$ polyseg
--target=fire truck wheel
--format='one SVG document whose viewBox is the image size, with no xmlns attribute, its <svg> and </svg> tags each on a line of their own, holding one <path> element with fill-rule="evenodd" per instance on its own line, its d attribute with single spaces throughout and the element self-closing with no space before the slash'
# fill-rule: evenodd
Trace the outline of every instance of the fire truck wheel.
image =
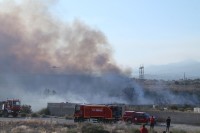
<svg viewBox="0 0 200 133">
<path fill-rule="evenodd" d="M 12 115 L 13 117 L 17 117 L 19 115 L 17 113 L 13 113 Z"/>
<path fill-rule="evenodd" d="M 131 119 L 128 119 L 127 122 L 127 124 L 132 124 L 132 123 Z"/>
<path fill-rule="evenodd" d="M 75 117 L 74 122 L 78 122 L 78 119 L 76 118 Z"/>
<path fill-rule="evenodd" d="M 7 111 L 3 111 L 3 117 L 8 117 L 9 115 Z"/>
</svg>

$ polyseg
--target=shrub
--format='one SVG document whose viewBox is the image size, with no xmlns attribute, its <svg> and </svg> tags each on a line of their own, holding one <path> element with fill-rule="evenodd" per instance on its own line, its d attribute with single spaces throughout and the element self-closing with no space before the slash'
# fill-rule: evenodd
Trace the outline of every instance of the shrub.
<svg viewBox="0 0 200 133">
<path fill-rule="evenodd" d="M 26 117 L 28 115 L 25 113 L 21 113 L 21 115 L 20 113 L 21 117 Z"/>
<path fill-rule="evenodd" d="M 104 131 L 103 126 L 99 125 L 95 125 L 90 123 L 88 123 L 84 125 L 83 126 L 81 130 L 82 130 L 82 133 L 108 133 L 110 132 L 105 130 Z"/>
<path fill-rule="evenodd" d="M 183 107 L 185 111 L 187 111 L 191 110 L 192 112 L 193 108 L 191 105 L 185 104 Z"/>
<path fill-rule="evenodd" d="M 38 110 L 38 114 L 43 115 L 50 115 L 50 112 L 48 108 L 45 108 L 41 109 L 39 112 Z"/>
<path fill-rule="evenodd" d="M 23 113 L 29 114 L 32 113 L 32 110 L 30 105 L 22 105 L 21 108 L 20 112 Z"/>
<path fill-rule="evenodd" d="M 73 115 L 65 115 L 65 119 L 73 119 L 74 118 Z"/>
<path fill-rule="evenodd" d="M 46 118 L 47 116 L 44 114 L 41 115 L 42 118 Z"/>
<path fill-rule="evenodd" d="M 178 108 L 178 110 L 184 112 L 185 111 L 184 108 Z"/>
<path fill-rule="evenodd" d="M 132 128 L 130 131 L 130 133 L 140 133 L 140 130 L 138 129 Z"/>
<path fill-rule="evenodd" d="M 32 112 L 31 117 L 37 117 L 40 116 L 36 113 L 33 113 Z"/>
<path fill-rule="evenodd" d="M 169 109 L 174 110 L 178 110 L 178 107 L 175 105 L 173 105 L 169 107 L 171 108 Z"/>
<path fill-rule="evenodd" d="M 188 133 L 186 131 L 182 130 L 174 130 L 176 129 L 172 130 L 172 133 Z"/>
<path fill-rule="evenodd" d="M 77 133 L 77 130 L 75 129 L 70 129 L 66 132 L 69 133 Z"/>
<path fill-rule="evenodd" d="M 177 85 L 181 84 L 177 81 L 175 81 L 175 84 Z"/>
</svg>

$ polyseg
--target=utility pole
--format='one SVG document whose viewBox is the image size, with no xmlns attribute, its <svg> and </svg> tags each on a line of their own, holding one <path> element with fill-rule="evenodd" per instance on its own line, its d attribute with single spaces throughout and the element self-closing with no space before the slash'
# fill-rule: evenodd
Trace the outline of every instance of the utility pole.
<svg viewBox="0 0 200 133">
<path fill-rule="evenodd" d="M 184 71 L 184 80 L 183 78 L 184 82 L 184 88 L 186 88 L 186 75 Z"/>
<path fill-rule="evenodd" d="M 186 80 L 185 71 L 184 73 L 184 82 Z"/>
<path fill-rule="evenodd" d="M 140 65 L 139 70 L 139 79 L 144 79 L 144 66 L 142 65 Z"/>
</svg>

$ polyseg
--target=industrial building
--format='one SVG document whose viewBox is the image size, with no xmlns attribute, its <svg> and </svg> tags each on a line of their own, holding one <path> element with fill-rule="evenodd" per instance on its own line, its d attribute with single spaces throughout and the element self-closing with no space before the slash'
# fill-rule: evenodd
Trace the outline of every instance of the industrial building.
<svg viewBox="0 0 200 133">
<path fill-rule="evenodd" d="M 47 106 L 48 110 L 49 108 L 50 114 L 51 115 L 55 116 L 59 116 L 72 115 L 73 117 L 75 105 L 78 103 L 71 103 L 65 102 L 67 103 L 62 102 L 64 103 L 48 103 Z"/>
</svg>

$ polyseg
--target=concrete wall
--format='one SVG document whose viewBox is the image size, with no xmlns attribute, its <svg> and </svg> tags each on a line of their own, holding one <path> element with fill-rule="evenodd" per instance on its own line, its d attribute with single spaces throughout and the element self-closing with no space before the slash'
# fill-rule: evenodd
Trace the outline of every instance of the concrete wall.
<svg viewBox="0 0 200 133">
<path fill-rule="evenodd" d="M 200 113 L 200 108 L 196 107 L 195 109 L 194 107 L 194 112 L 196 113 Z"/>
<path fill-rule="evenodd" d="M 180 112 L 164 111 L 145 111 L 147 112 L 151 115 L 156 116 L 156 118 L 160 121 L 165 122 L 165 121 L 169 115 L 171 118 L 171 122 L 174 123 L 187 124 L 191 124 L 200 125 L 200 113 L 188 112 Z"/>
<path fill-rule="evenodd" d="M 69 115 L 73 116 L 76 103 L 48 103 L 47 107 L 49 110 L 51 115 L 56 116 L 62 116 Z"/>
<path fill-rule="evenodd" d="M 144 111 L 151 115 L 156 116 L 157 120 L 161 122 L 165 122 L 166 118 L 169 116 L 171 117 L 172 125 L 173 123 L 188 124 L 193 124 L 200 125 L 200 113 L 188 112 L 182 112 L 164 111 Z M 75 106 L 77 103 L 48 103 L 47 108 L 50 110 L 50 114 L 56 116 L 64 116 L 66 115 L 73 116 L 74 112 Z M 124 111 L 124 106 L 123 109 Z"/>
<path fill-rule="evenodd" d="M 63 116 L 67 115 L 69 116 L 73 116 L 74 114 L 75 105 L 79 103 L 48 103 L 47 107 L 49 110 L 50 111 L 50 115 L 57 116 Z M 125 105 L 123 104 L 110 104 L 113 105 L 117 105 L 122 107 L 122 114 L 124 113 L 125 109 Z"/>
</svg>

